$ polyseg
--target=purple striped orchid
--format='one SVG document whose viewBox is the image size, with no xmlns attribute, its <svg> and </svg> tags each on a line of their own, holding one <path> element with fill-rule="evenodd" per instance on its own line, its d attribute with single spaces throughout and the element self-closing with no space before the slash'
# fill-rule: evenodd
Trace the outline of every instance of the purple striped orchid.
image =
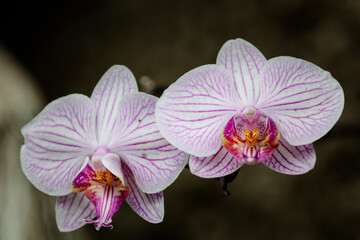
<svg viewBox="0 0 360 240">
<path fill-rule="evenodd" d="M 102 226 L 111 227 L 111 219 L 125 200 L 135 212 L 148 221 L 154 223 L 161 222 L 164 215 L 163 190 L 175 180 L 186 164 L 188 155 L 169 144 L 162 136 L 155 123 L 154 110 L 157 98 L 138 91 L 135 79 L 129 69 L 124 66 L 113 66 L 103 76 L 95 88 L 90 98 L 80 94 L 73 94 L 58 99 L 52 102 L 34 119 L 22 128 L 22 133 L 25 139 L 25 143 L 21 149 L 21 162 L 23 171 L 29 180 L 40 190 L 50 195 L 58 196 L 56 204 L 56 218 L 58 226 L 61 231 L 72 231 L 88 223 L 93 223 L 98 231 Z"/>
<path fill-rule="evenodd" d="M 344 104 L 343 90 L 339 84 L 330 74 L 312 63 L 292 57 L 277 57 L 267 60 L 255 46 L 241 39 L 227 41 L 218 54 L 216 64 L 201 66 L 190 71 L 182 76 L 166 90 L 156 105 L 155 116 L 160 131 L 167 140 L 175 146 L 191 155 L 189 162 L 189 166 L 192 173 L 201 177 L 210 178 L 222 177 L 236 171 L 244 164 L 254 164 L 261 163 L 278 172 L 288 174 L 302 174 L 313 168 L 316 159 L 312 143 L 326 134 L 340 117 Z"/>
</svg>

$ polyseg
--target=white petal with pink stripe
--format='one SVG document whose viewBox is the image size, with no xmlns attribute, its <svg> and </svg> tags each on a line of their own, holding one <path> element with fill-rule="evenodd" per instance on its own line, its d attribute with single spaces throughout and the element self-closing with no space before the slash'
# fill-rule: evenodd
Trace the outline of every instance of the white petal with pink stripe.
<svg viewBox="0 0 360 240">
<path fill-rule="evenodd" d="M 269 60 L 265 65 L 261 73 L 261 92 L 259 101 L 257 106 L 269 115 L 278 125 L 283 136 L 290 144 L 297 145 L 302 145 L 311 143 L 320 138 L 328 132 L 338 120 L 342 112 L 344 105 L 344 97 L 342 88 L 336 80 L 327 72 L 313 64 L 300 59 L 289 57 L 278 57 Z"/>
</svg>

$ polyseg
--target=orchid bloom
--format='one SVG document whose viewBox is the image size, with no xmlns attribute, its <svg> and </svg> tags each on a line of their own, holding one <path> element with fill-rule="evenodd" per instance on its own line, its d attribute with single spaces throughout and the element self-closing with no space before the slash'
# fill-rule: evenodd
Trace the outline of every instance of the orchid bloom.
<svg viewBox="0 0 360 240">
<path fill-rule="evenodd" d="M 271 169 L 281 173 L 290 174 L 302 174 L 312 169 L 315 163 L 315 153 L 312 143 L 326 134 L 340 117 L 344 103 L 343 91 L 340 85 L 330 74 L 312 63 L 292 57 L 277 57 L 267 60 L 256 47 L 241 38 L 225 42 L 218 55 L 216 64 L 201 66 L 190 71 L 182 76 L 165 91 L 156 105 L 155 116 L 160 131 L 167 140 L 178 148 L 190 154 L 189 166 L 192 173 L 201 177 L 208 178 L 222 177 L 236 171 L 244 164 L 253 164 L 262 163 Z"/>
<path fill-rule="evenodd" d="M 124 66 L 113 66 L 103 76 L 95 88 L 90 98 L 80 94 L 72 94 L 58 99 L 47 105 L 41 113 L 21 129 L 26 142 L 21 149 L 21 161 L 23 172 L 36 188 L 50 195 L 58 196 L 56 203 L 56 218 L 58 226 L 61 231 L 72 231 L 88 223 L 93 223 L 98 231 L 102 226 L 111 227 L 111 219 L 125 199 L 133 210 L 146 220 L 155 223 L 161 222 L 164 215 L 163 190 L 173 182 L 187 163 L 187 155 L 170 144 L 162 137 L 155 123 L 154 110 L 157 98 L 138 91 L 135 79 L 129 69 Z"/>
</svg>

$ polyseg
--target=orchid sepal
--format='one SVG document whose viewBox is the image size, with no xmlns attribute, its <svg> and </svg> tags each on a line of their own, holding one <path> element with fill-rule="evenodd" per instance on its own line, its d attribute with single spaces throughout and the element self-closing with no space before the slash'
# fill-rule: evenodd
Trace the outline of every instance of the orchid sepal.
<svg viewBox="0 0 360 240">
<path fill-rule="evenodd" d="M 213 155 L 206 157 L 197 157 L 191 154 L 189 161 L 189 166 L 191 173 L 200 177 L 205 178 L 216 178 L 231 174 L 232 173 L 237 171 L 243 164 L 243 162 L 238 160 L 236 157 L 231 154 L 223 147 L 221 147 L 218 152 Z"/>
<path fill-rule="evenodd" d="M 84 194 L 85 193 L 74 193 L 74 192 L 67 195 L 57 197 L 55 209 L 56 221 L 58 227 L 61 232 L 67 232 L 75 230 L 85 225 L 89 221 L 96 217 L 96 211 L 94 206 Z"/>
<path fill-rule="evenodd" d="M 284 138 L 280 138 L 279 142 L 279 146 L 275 152 L 268 158 L 264 161 L 264 165 L 275 171 L 283 174 L 292 175 L 297 175 L 306 173 L 314 168 L 316 161 L 316 156 L 314 148 L 312 144 L 303 145 L 299 146 L 294 146 L 288 143 Z"/>
</svg>

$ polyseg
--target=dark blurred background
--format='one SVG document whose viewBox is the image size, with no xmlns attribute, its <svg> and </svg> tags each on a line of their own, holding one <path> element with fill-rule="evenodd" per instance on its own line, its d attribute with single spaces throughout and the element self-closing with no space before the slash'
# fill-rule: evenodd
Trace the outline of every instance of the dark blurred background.
<svg viewBox="0 0 360 240">
<path fill-rule="evenodd" d="M 191 175 L 186 168 L 175 183 L 165 190 L 165 218 L 163 223 L 155 225 L 149 223 L 138 217 L 125 203 L 113 218 L 114 229 L 101 229 L 98 233 L 91 224 L 81 230 L 85 239 L 194 239 L 199 240 L 232 239 L 360 239 L 360 159 L 358 150 L 360 143 L 359 113 L 360 107 L 360 1 L 356 0 L 293 0 L 263 1 L 259 0 L 189 1 L 52 1 L 39 3 L 35 1 L 2 3 L 0 9 L 0 44 L 7 49 L 32 77 L 47 103 L 59 97 L 72 93 L 90 94 L 103 73 L 113 64 L 123 64 L 130 68 L 137 79 L 147 76 L 154 80 L 160 88 L 166 87 L 186 72 L 198 66 L 215 62 L 218 51 L 228 39 L 242 38 L 252 43 L 268 58 L 287 55 L 305 59 L 330 72 L 341 84 L 345 93 L 345 108 L 342 116 L 331 132 L 314 144 L 317 154 L 317 163 L 314 169 L 305 175 L 287 176 L 272 171 L 261 165 L 242 167 L 236 179 L 228 187 L 231 195 L 226 198 L 220 195 L 219 181 L 202 179 Z M 73 233 L 60 233 L 62 239 L 71 238 Z M 45 220 L 55 223 L 55 217 Z M 49 231 L 44 224 L 44 232 Z"/>
</svg>

